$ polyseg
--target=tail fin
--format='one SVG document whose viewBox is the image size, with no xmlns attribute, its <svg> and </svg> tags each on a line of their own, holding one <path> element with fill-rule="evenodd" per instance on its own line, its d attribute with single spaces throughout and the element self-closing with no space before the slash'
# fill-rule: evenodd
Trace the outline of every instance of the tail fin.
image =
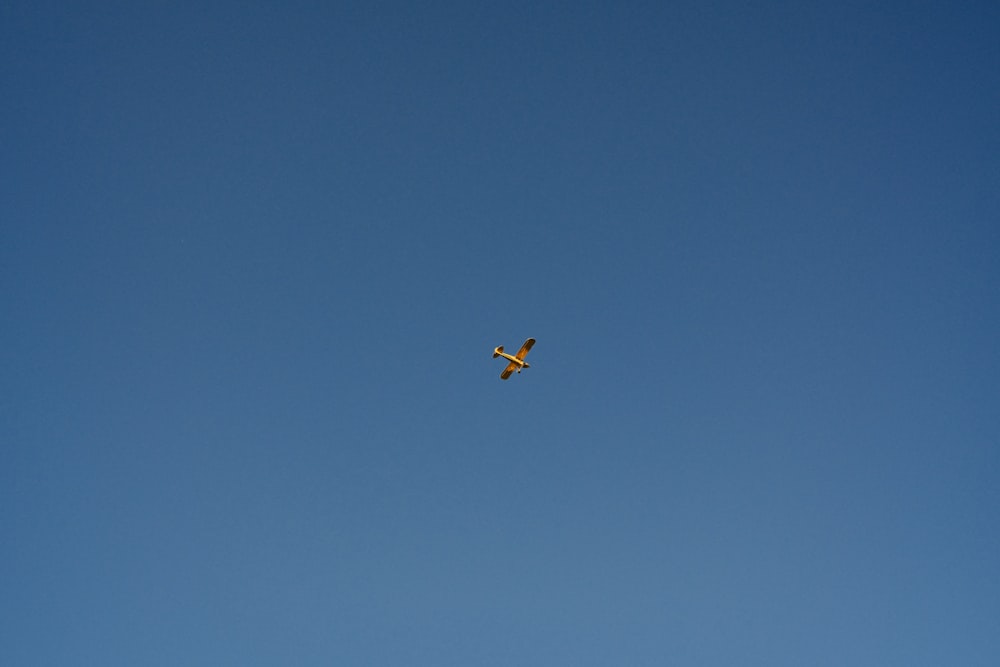
<svg viewBox="0 0 1000 667">
<path fill-rule="evenodd" d="M 493 358 L 496 358 L 500 356 L 504 349 L 502 345 L 497 347 L 496 347 L 494 352 L 493 354 Z"/>
</svg>

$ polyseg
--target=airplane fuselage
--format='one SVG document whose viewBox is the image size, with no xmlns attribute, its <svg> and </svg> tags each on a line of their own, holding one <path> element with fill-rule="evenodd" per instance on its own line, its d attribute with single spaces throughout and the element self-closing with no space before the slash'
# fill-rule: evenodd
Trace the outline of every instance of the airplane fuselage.
<svg viewBox="0 0 1000 667">
<path fill-rule="evenodd" d="M 514 364 L 518 366 L 518 373 L 523 368 L 528 368 L 531 366 L 527 362 L 518 359 L 514 356 L 505 352 L 496 353 L 509 361 Z"/>
</svg>

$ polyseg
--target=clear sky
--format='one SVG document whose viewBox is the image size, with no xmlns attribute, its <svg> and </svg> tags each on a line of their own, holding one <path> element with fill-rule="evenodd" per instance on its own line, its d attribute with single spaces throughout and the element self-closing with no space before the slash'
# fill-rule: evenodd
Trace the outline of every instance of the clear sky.
<svg viewBox="0 0 1000 667">
<path fill-rule="evenodd" d="M 993 2 L 156 2 L 0 2 L 0 665 L 721 665 L 1000 665 L 1000 4 Z M 494 346 L 512 348 L 536 336 L 530 369 L 502 383 Z"/>
</svg>

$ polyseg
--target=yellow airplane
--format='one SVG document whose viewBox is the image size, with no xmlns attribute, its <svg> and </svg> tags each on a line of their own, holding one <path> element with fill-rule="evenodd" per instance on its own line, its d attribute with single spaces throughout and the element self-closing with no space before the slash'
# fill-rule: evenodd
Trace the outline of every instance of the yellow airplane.
<svg viewBox="0 0 1000 667">
<path fill-rule="evenodd" d="M 516 355 L 511 355 L 504 352 L 503 346 L 496 347 L 493 354 L 493 358 L 502 357 L 506 359 L 510 362 L 500 376 L 502 380 L 507 380 L 515 370 L 520 373 L 523 368 L 528 368 L 531 366 L 523 360 L 535 343 L 535 338 L 528 338 L 524 343 Z"/>
</svg>

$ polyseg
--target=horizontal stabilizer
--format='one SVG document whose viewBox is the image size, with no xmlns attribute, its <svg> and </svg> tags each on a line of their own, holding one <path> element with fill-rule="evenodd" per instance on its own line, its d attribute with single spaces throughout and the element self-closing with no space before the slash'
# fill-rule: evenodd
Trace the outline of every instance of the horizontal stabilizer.
<svg viewBox="0 0 1000 667">
<path fill-rule="evenodd" d="M 493 354 L 493 358 L 496 358 L 500 356 L 500 355 L 504 350 L 503 346 L 497 346 Z"/>
</svg>

